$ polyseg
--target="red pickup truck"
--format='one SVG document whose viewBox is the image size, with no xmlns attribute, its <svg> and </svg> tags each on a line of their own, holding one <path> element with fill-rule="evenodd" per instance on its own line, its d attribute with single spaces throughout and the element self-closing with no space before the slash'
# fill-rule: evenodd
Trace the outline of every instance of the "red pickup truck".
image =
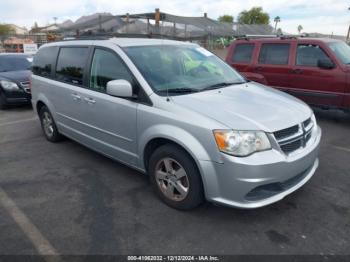
<svg viewBox="0 0 350 262">
<path fill-rule="evenodd" d="M 350 48 L 345 42 L 333 39 L 309 38 L 275 37 L 277 38 L 247 38 L 234 41 L 230 46 L 226 59 L 226 62 L 236 69 L 249 80 L 268 85 L 289 93 L 298 97 L 311 105 L 318 106 L 325 108 L 336 108 L 350 111 Z"/>
</svg>

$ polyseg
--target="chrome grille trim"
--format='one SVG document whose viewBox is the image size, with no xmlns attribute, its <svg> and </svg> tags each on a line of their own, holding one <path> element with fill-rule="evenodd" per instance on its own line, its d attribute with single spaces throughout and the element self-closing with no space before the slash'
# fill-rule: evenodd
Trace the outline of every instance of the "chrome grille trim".
<svg viewBox="0 0 350 262">
<path fill-rule="evenodd" d="M 25 82 L 20 82 L 21 86 L 29 86 L 30 82 L 28 81 L 23 81 Z"/>
<path fill-rule="evenodd" d="M 304 120 L 303 125 L 306 132 L 310 132 L 312 129 L 314 125 L 312 121 L 311 121 L 306 124 L 305 125 L 306 120 L 305 122 Z"/>
<path fill-rule="evenodd" d="M 23 81 L 25 82 L 20 82 L 20 84 L 23 89 L 26 93 L 31 93 L 30 86 L 30 82 L 28 81 Z"/>
<path fill-rule="evenodd" d="M 299 135 L 292 137 L 294 138 L 286 139 L 282 141 L 277 140 L 278 144 L 281 146 L 283 146 L 294 142 L 297 141 L 301 140 L 303 138 L 303 134 L 301 133 L 302 134 L 297 134 Z"/>
<path fill-rule="evenodd" d="M 311 119 L 312 118 L 308 118 L 308 119 L 299 124 L 297 129 L 293 126 L 289 128 L 274 132 L 274 136 L 280 148 L 284 153 L 288 155 L 306 146 L 311 137 L 312 129 L 313 131 L 314 124 Z M 289 135 L 287 131 L 295 131 L 293 132 L 289 132 Z M 284 134 L 284 136 L 281 136 L 281 134 Z M 288 136 L 285 136 L 285 134 L 288 134 Z"/>
<path fill-rule="evenodd" d="M 303 135 L 302 128 L 301 130 L 300 125 L 298 131 L 298 132 L 288 137 L 282 138 L 284 139 L 277 139 L 278 143 L 281 145 L 291 142 L 292 142 L 301 138 Z"/>
</svg>

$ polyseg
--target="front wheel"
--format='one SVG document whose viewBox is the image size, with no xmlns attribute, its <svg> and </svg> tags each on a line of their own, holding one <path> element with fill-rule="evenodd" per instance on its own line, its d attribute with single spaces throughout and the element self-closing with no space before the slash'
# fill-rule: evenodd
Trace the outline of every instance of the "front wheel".
<svg viewBox="0 0 350 262">
<path fill-rule="evenodd" d="M 57 142 L 61 140 L 63 138 L 62 137 L 58 131 L 57 127 L 51 114 L 49 110 L 46 106 L 44 106 L 40 109 L 39 114 L 39 116 L 43 132 L 47 140 L 48 140 L 51 142 Z"/>
<path fill-rule="evenodd" d="M 203 202 L 204 198 L 202 182 L 198 169 L 194 160 L 190 157 L 186 151 L 175 145 L 165 145 L 158 148 L 152 155 L 149 162 L 149 166 L 148 170 L 154 190 L 163 202 L 172 207 L 181 210 L 189 210 L 195 208 Z"/>
</svg>

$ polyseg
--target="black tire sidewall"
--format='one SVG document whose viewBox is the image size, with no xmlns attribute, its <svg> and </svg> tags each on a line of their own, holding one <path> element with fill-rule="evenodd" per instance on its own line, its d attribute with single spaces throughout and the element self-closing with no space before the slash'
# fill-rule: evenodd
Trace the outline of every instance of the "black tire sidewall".
<svg viewBox="0 0 350 262">
<path fill-rule="evenodd" d="M 160 147 L 154 151 L 150 158 L 148 168 L 148 173 L 150 176 L 151 183 L 155 191 L 162 201 L 168 205 L 174 208 L 181 210 L 189 210 L 195 208 L 203 202 L 204 198 L 202 180 L 196 164 L 192 157 L 184 150 L 178 146 L 170 144 L 168 144 Z M 164 196 L 159 187 L 156 180 L 155 175 L 155 171 L 157 163 L 163 158 L 168 157 L 172 158 L 182 165 L 186 172 L 189 180 L 189 190 L 188 194 L 184 200 L 180 201 L 174 201 Z"/>
<path fill-rule="evenodd" d="M 61 136 L 58 131 L 57 127 L 51 113 L 47 107 L 45 106 L 44 106 L 40 109 L 39 114 L 39 116 L 42 129 L 45 136 L 48 141 L 53 142 L 57 142 L 61 140 Z M 44 129 L 43 120 L 43 115 L 46 111 L 50 116 L 53 122 L 53 135 L 50 137 L 47 135 Z"/>
</svg>

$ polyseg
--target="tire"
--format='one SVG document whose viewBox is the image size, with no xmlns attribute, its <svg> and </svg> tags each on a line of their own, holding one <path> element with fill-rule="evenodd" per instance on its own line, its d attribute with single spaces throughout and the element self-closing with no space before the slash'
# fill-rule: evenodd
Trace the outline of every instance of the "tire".
<svg viewBox="0 0 350 262">
<path fill-rule="evenodd" d="M 42 106 L 39 112 L 39 116 L 41 124 L 42 129 L 45 136 L 48 141 L 53 142 L 58 142 L 62 140 L 62 136 L 58 131 L 57 127 L 52 116 L 52 115 L 49 110 L 46 106 Z"/>
<path fill-rule="evenodd" d="M 0 92 L 0 110 L 3 110 L 7 108 L 6 102 L 4 97 Z"/>
<path fill-rule="evenodd" d="M 169 206 L 181 210 L 188 210 L 193 209 L 201 204 L 204 200 L 203 187 L 201 177 L 195 162 L 187 152 L 178 146 L 170 144 L 166 144 L 156 149 L 151 156 L 149 160 L 148 171 L 153 188 L 160 199 Z"/>
</svg>

